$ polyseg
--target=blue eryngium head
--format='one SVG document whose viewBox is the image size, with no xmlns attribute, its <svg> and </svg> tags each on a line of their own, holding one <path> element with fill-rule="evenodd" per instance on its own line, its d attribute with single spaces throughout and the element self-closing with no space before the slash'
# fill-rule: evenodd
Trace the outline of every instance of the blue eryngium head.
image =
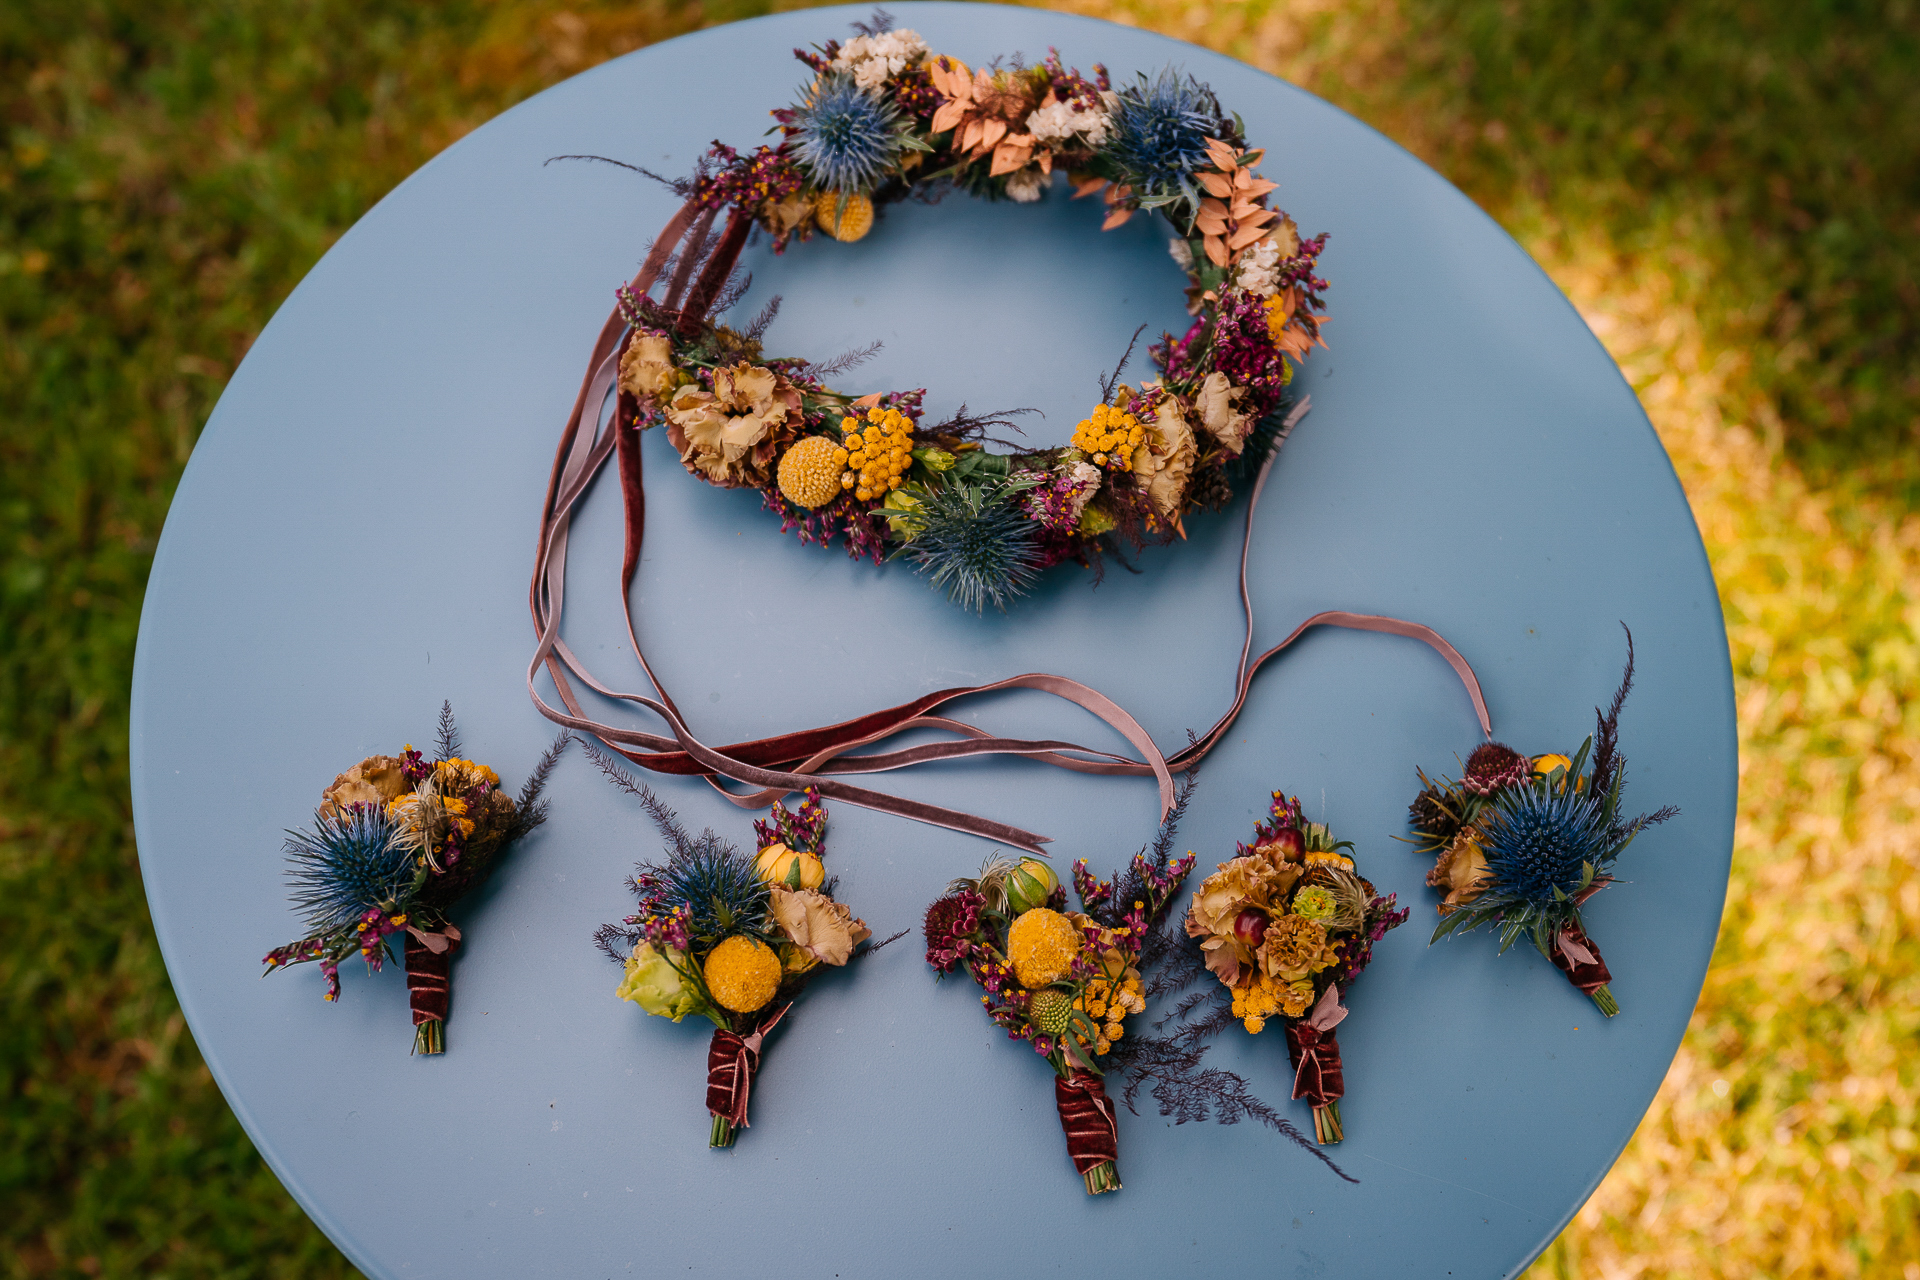
<svg viewBox="0 0 1920 1280">
<path fill-rule="evenodd" d="M 902 147 L 899 131 L 901 115 L 892 102 L 876 100 L 858 87 L 850 74 L 824 76 L 806 92 L 790 123 L 794 130 L 794 157 L 818 188 L 841 193 L 865 193 L 877 187 L 897 161 Z"/>
<path fill-rule="evenodd" d="M 341 811 L 317 813 L 312 831 L 290 831 L 284 848 L 292 864 L 288 872 L 294 904 L 307 915 L 310 927 L 317 934 L 350 925 L 371 909 L 389 910 L 411 887 L 417 873 L 412 851 L 400 841 L 401 829 L 378 804 L 358 804 Z"/>
<path fill-rule="evenodd" d="M 690 912 L 690 932 L 694 937 L 716 939 L 733 933 L 754 933 L 766 930 L 771 891 L 756 873 L 754 858 L 709 830 L 681 845 L 665 863 L 642 868 L 658 882 L 658 907 L 668 913 L 684 905 Z"/>
<path fill-rule="evenodd" d="M 1120 90 L 1110 116 L 1110 133 L 1105 153 L 1124 171 L 1130 184 L 1146 195 L 1186 193 L 1197 207 L 1197 195 L 1190 174 L 1208 163 L 1206 139 L 1219 133 L 1218 107 L 1210 90 L 1190 77 L 1183 77 L 1169 66 L 1151 81 L 1141 74 L 1138 83 Z"/>
<path fill-rule="evenodd" d="M 1482 845 L 1497 893 L 1544 906 L 1554 902 L 1556 888 L 1570 895 L 1580 888 L 1584 862 L 1600 868 L 1617 852 L 1604 820 L 1589 796 L 1571 787 L 1557 788 L 1537 783 L 1502 790 L 1495 807 L 1481 819 Z"/>
</svg>

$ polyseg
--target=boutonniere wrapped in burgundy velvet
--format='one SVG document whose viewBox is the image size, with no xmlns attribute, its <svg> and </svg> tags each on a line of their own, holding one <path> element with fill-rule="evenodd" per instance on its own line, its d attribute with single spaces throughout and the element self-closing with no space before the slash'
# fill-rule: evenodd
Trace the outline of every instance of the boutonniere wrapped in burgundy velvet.
<svg viewBox="0 0 1920 1280">
<path fill-rule="evenodd" d="M 1614 880 L 1613 864 L 1640 832 L 1679 814 L 1673 805 L 1629 818 L 1622 808 L 1627 763 L 1618 748 L 1618 721 L 1632 684 L 1634 661 L 1630 631 L 1625 675 L 1607 712 L 1596 711 L 1597 729 L 1571 756 L 1554 752 L 1530 757 L 1498 742 L 1487 742 L 1469 754 L 1459 779 L 1420 777 L 1422 788 L 1409 810 L 1420 851 L 1437 857 L 1426 882 L 1444 895 L 1433 941 L 1491 923 L 1499 928 L 1502 953 L 1524 936 L 1609 1018 L 1620 1011 L 1608 985 L 1612 975 L 1582 920 L 1581 906 Z"/>
<path fill-rule="evenodd" d="M 627 884 L 638 900 L 635 913 L 596 932 L 596 944 L 625 971 L 616 995 L 676 1024 L 689 1015 L 706 1017 L 714 1026 L 709 1048 L 706 1105 L 711 1116 L 710 1147 L 729 1148 L 748 1121 L 749 1096 L 768 1037 L 782 1022 L 813 977 L 870 953 L 894 938 L 868 946 L 872 930 L 833 896 L 836 884 L 824 867 L 827 812 L 816 791 L 807 791 L 796 813 L 775 802 L 767 821 L 755 821 L 758 854 L 749 854 L 709 830 L 692 837 L 670 809 L 604 755 L 587 748 L 610 779 L 640 800 L 667 844 L 666 860 L 641 864 Z"/>
<path fill-rule="evenodd" d="M 978 877 L 955 880 L 925 914 L 928 963 L 942 976 L 963 967 L 981 988 L 983 1011 L 1013 1039 L 1028 1041 L 1053 1069 L 1056 1106 L 1069 1155 L 1089 1194 L 1119 1190 L 1116 1100 L 1132 1110 L 1139 1089 L 1149 1086 L 1162 1114 L 1182 1123 L 1213 1118 L 1226 1125 L 1250 1117 L 1307 1146 L 1300 1134 L 1249 1091 L 1240 1076 L 1202 1064 L 1205 1050 L 1183 1030 L 1171 1038 L 1128 1032 L 1127 1019 L 1144 1011 L 1149 1000 L 1179 989 L 1198 968 L 1197 953 L 1185 946 L 1171 912 L 1196 856 L 1172 857 L 1175 829 L 1192 794 L 1191 770 L 1156 841 L 1111 882 L 1093 877 L 1084 858 L 1073 863 L 1072 880 L 1082 910 L 1068 912 L 1066 890 L 1046 861 L 991 859 Z M 1116 1099 L 1107 1089 L 1116 1079 L 1126 1082 Z"/>
<path fill-rule="evenodd" d="M 571 736 L 563 732 L 530 775 L 517 800 L 504 791 L 493 768 L 462 757 L 450 704 L 442 706 L 436 756 L 431 762 L 409 744 L 399 755 L 372 755 L 334 778 L 308 831 L 289 831 L 286 846 L 295 903 L 307 916 L 309 935 L 265 955 L 266 971 L 317 960 L 327 980 L 327 1001 L 340 997 L 339 964 L 357 953 L 373 973 L 392 958 L 390 938 L 402 934 L 416 1054 L 444 1053 L 453 959 L 464 938 L 447 914 L 454 904 L 486 879 L 508 848 L 546 820 L 540 793 Z"/>
<path fill-rule="evenodd" d="M 1408 918 L 1408 910 L 1395 910 L 1395 895 L 1382 896 L 1357 872 L 1349 841 L 1336 841 L 1326 825 L 1304 821 L 1299 800 L 1274 791 L 1268 820 L 1256 826 L 1252 844 L 1239 844 L 1235 858 L 1221 864 L 1197 889 L 1186 917 L 1186 933 L 1197 942 L 1208 971 L 1216 978 L 1229 1007 L 1190 1025 L 1196 1034 L 1208 1034 L 1238 1020 L 1249 1034 L 1259 1035 L 1273 1018 L 1280 1018 L 1295 1077 L 1291 1096 L 1311 1103 L 1316 1138 L 1321 1144 L 1338 1143 L 1344 1136 L 1339 1103 L 1345 1092 L 1341 1053 L 1334 1029 L 1349 1013 L 1340 1000 L 1370 961 L 1374 943 Z"/>
</svg>

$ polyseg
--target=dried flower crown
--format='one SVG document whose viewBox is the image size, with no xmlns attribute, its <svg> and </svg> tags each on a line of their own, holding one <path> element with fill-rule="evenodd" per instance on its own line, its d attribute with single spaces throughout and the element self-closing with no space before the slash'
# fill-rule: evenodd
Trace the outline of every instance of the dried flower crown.
<svg viewBox="0 0 1920 1280">
<path fill-rule="evenodd" d="M 853 557 L 904 558 L 964 608 L 1005 607 L 1050 567 L 1070 561 L 1098 569 L 1105 554 L 1183 537 L 1189 513 L 1223 509 L 1283 440 L 1293 367 L 1320 338 L 1325 282 L 1314 273 L 1325 235 L 1303 240 L 1292 220 L 1266 203 L 1277 185 L 1257 173 L 1263 157 L 1206 85 L 1170 69 L 1117 86 L 1099 64 L 1090 79 L 1065 66 L 1055 50 L 1041 64 L 970 68 L 879 14 L 852 39 L 795 53 L 814 73 L 796 104 L 773 112 L 780 141 L 745 154 L 716 141 L 690 177 L 670 184 L 688 202 L 662 271 L 667 293 L 622 289 L 621 314 L 629 328 L 617 356 L 621 422 L 639 430 L 662 424 L 687 471 L 715 486 L 753 488 L 801 541 L 824 545 L 839 537 Z M 1059 170 L 1078 197 L 1101 195 L 1108 230 L 1139 212 L 1159 212 L 1175 230 L 1170 252 L 1188 274 L 1189 330 L 1149 344 L 1156 375 L 1135 386 L 1121 383 L 1124 357 L 1067 446 L 996 453 L 983 447 L 985 433 L 1010 421 L 964 410 L 938 424 L 923 417 L 924 388 L 855 398 L 826 384 L 874 349 L 824 364 L 766 355 L 761 340 L 778 309 L 777 298 L 742 330 L 715 321 L 745 292 L 734 264 L 752 229 L 770 235 L 775 253 L 819 233 L 847 242 L 869 234 L 879 205 L 952 191 L 1025 203 L 1043 199 Z M 709 234 L 718 213 L 729 215 L 723 234 Z"/>
</svg>

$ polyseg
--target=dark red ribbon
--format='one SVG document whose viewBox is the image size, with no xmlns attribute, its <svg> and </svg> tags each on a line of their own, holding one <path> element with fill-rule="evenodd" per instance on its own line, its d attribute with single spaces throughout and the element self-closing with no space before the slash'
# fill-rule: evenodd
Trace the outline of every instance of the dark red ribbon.
<svg viewBox="0 0 1920 1280">
<path fill-rule="evenodd" d="M 539 640 L 527 673 L 528 692 L 543 716 L 593 736 L 649 771 L 701 776 L 736 806 L 756 808 L 811 785 L 832 799 L 978 835 L 1036 853 L 1049 838 L 996 821 L 843 783 L 822 775 L 880 772 L 943 759 L 1010 753 L 1078 772 L 1156 778 L 1164 814 L 1173 802 L 1172 773 L 1196 762 L 1223 738 L 1244 705 L 1255 673 L 1312 627 L 1326 625 L 1405 636 L 1433 646 L 1462 679 L 1484 732 L 1490 736 L 1490 717 L 1472 668 L 1444 638 L 1423 625 L 1375 615 L 1329 610 L 1306 619 L 1282 642 L 1250 661 L 1255 619 L 1246 579 L 1254 514 L 1279 445 L 1262 466 L 1249 501 L 1241 553 L 1240 591 L 1246 622 L 1233 704 L 1204 736 L 1171 756 L 1163 755 L 1143 728 L 1118 704 L 1078 681 L 1043 673 L 1024 674 L 985 684 L 946 689 L 838 724 L 715 748 L 697 739 L 643 655 L 631 612 L 629 589 L 638 566 L 646 516 L 638 432 L 632 428 L 639 405 L 622 393 L 606 426 L 599 416 L 614 386 L 627 326 L 617 308 L 604 324 L 557 450 L 543 513 L 529 603 Z M 626 540 L 620 582 L 630 644 L 656 696 L 618 692 L 595 679 L 559 636 L 571 515 L 601 467 L 616 452 L 626 516 Z M 699 323 L 736 261 L 751 220 L 735 211 L 697 279 L 692 276 L 710 235 L 715 213 L 690 201 L 670 219 L 629 288 L 635 297 L 648 294 L 683 237 L 687 242 L 663 305 L 682 331 Z M 1142 757 L 1134 759 L 1064 741 L 1005 738 L 934 712 L 956 698 L 1014 688 L 1045 691 L 1091 711 L 1128 739 Z M 646 708 L 666 722 L 670 737 L 590 720 L 573 690 L 571 678 L 611 699 Z M 951 731 L 956 739 L 861 757 L 846 753 L 920 727 Z M 566 710 L 547 705 L 533 681 L 544 665 Z M 1281 440 L 1309 407 L 1304 397 L 1285 421 Z M 723 779 L 754 789 L 731 791 Z"/>
<path fill-rule="evenodd" d="M 1101 1077 L 1074 1068 L 1066 1078 L 1056 1075 L 1054 1083 L 1057 1109 L 1070 1156 L 1077 1171 L 1083 1175 L 1104 1163 L 1117 1162 L 1117 1119 L 1112 1102 L 1105 1093 Z"/>
<path fill-rule="evenodd" d="M 1340 1005 L 1338 985 L 1330 985 L 1308 1017 L 1297 1022 L 1289 1021 L 1285 1029 L 1289 1056 L 1296 1073 L 1292 1095 L 1293 1099 L 1307 1099 L 1316 1107 L 1326 1106 L 1344 1096 L 1344 1080 L 1340 1051 L 1334 1029 L 1348 1011 Z"/>
<path fill-rule="evenodd" d="M 446 1021 L 449 1013 L 451 961 L 460 944 L 459 934 L 434 934 L 433 938 L 445 942 L 438 951 L 432 948 L 427 937 L 410 929 L 405 935 L 404 954 L 408 992 L 413 1024 L 417 1026 L 430 1021 Z"/>
<path fill-rule="evenodd" d="M 764 1038 L 782 1019 L 791 1007 L 789 1002 L 745 1036 L 723 1029 L 716 1029 L 710 1042 L 707 1096 L 707 1107 L 711 1114 L 723 1117 L 739 1128 L 749 1127 L 747 1116 L 752 1082 L 759 1065 Z"/>
<path fill-rule="evenodd" d="M 1550 959 L 1580 991 L 1591 996 L 1596 990 L 1611 983 L 1611 975 L 1596 946 L 1577 921 L 1569 924 L 1557 934 L 1550 952 Z"/>
</svg>

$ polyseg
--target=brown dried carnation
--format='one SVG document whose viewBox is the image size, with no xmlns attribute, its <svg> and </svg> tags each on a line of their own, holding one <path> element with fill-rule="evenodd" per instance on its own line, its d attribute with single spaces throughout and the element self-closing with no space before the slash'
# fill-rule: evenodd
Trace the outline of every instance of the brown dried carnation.
<svg viewBox="0 0 1920 1280">
<path fill-rule="evenodd" d="M 838 966 L 847 964 L 854 947 L 871 936 L 871 930 L 860 920 L 852 916 L 848 908 L 815 890 L 797 890 L 776 884 L 772 889 L 772 909 L 775 922 L 797 950 L 816 961 Z"/>
<path fill-rule="evenodd" d="M 384 808 L 389 802 L 412 789 L 403 772 L 403 761 L 399 757 L 377 755 L 367 757 L 347 771 L 337 775 L 333 783 L 323 794 L 322 812 L 337 813 L 355 804 L 375 804 Z"/>
<path fill-rule="evenodd" d="M 1269 924 L 1258 957 L 1263 973 L 1287 983 L 1297 982 L 1333 965 L 1338 959 L 1338 951 L 1325 929 L 1319 922 L 1296 915 L 1285 915 L 1274 919 Z"/>
<path fill-rule="evenodd" d="M 1474 826 L 1467 826 L 1460 830 L 1440 856 L 1426 878 L 1428 886 L 1447 889 L 1447 896 L 1439 906 L 1439 915 L 1445 916 L 1477 899 L 1491 882 L 1491 875 L 1483 850 L 1478 842 L 1480 833 Z"/>
<path fill-rule="evenodd" d="M 774 371 L 742 362 L 715 370 L 711 393 L 696 385 L 682 386 L 673 396 L 668 410 L 669 438 L 689 472 L 720 487 L 767 487 L 781 447 L 801 426 L 801 396 L 798 389 Z"/>
</svg>

